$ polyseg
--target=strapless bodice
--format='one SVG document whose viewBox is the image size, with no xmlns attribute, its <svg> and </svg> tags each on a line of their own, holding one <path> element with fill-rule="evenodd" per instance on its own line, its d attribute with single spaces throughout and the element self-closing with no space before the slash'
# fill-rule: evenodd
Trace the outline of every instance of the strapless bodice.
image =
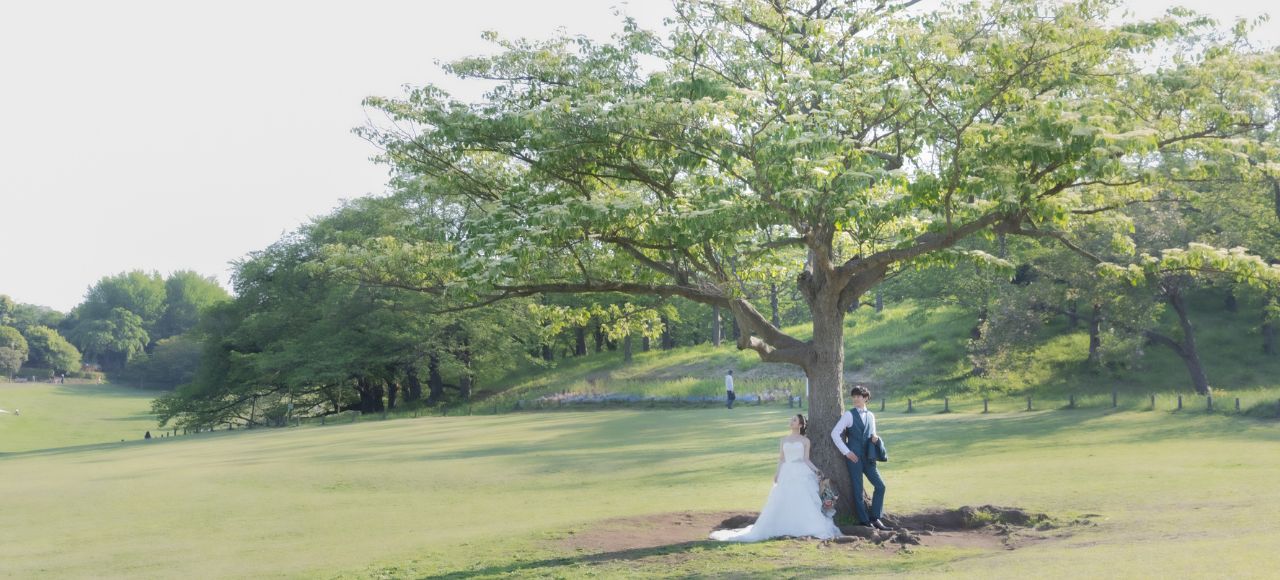
<svg viewBox="0 0 1280 580">
<path fill-rule="evenodd" d="M 786 462 L 794 462 L 803 461 L 804 457 L 804 446 L 803 442 L 786 442 L 782 445 L 784 460 Z"/>
</svg>

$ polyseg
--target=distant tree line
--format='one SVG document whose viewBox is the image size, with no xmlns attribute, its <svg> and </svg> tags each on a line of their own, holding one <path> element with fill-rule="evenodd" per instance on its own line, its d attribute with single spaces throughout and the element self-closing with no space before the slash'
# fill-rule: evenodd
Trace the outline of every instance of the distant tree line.
<svg viewBox="0 0 1280 580">
<path fill-rule="evenodd" d="M 83 364 L 94 365 L 116 381 L 149 388 L 170 388 L 191 380 L 199 363 L 199 348 L 187 332 L 194 328 L 204 310 L 212 305 L 230 299 L 228 293 L 212 277 L 203 277 L 193 271 L 177 271 L 165 278 L 156 273 L 133 271 L 103 278 L 89 289 L 83 302 L 66 315 L 43 306 L 16 303 L 7 296 L 0 296 L 0 337 L 0 367 L 11 375 L 20 374 L 24 368 L 48 376 L 80 373 Z"/>
</svg>

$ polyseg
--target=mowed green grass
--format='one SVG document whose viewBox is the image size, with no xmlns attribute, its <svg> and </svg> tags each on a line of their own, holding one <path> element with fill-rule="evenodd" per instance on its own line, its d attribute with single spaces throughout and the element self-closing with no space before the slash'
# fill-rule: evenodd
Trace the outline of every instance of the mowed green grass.
<svg viewBox="0 0 1280 580">
<path fill-rule="evenodd" d="M 437 417 L 290 429 L 224 432 L 93 447 L 55 449 L 0 455 L 0 577 L 291 577 L 702 576 L 811 577 L 880 574 L 962 577 L 1267 577 L 1280 567 L 1280 426 L 1275 422 L 1208 414 L 1096 409 L 978 414 L 881 413 L 879 422 L 894 461 L 884 466 L 891 512 L 986 504 L 1016 506 L 1068 519 L 1089 514 L 1098 525 L 1063 528 L 1071 534 L 1011 551 L 973 548 L 926 548 L 900 553 L 788 540 L 741 546 L 704 542 L 602 555 L 565 549 L 556 539 L 590 532 L 593 523 L 610 518 L 684 511 L 758 510 L 765 498 L 789 409 L 769 406 L 688 410 L 565 412 L 466 417 Z"/>
<path fill-rule="evenodd" d="M 6 453 L 59 447 L 100 444 L 141 439 L 148 430 L 158 434 L 155 416 L 150 413 L 150 402 L 157 396 L 156 392 L 104 384 L 86 385 L 35 383 L 0 383 L 0 408 L 10 412 L 20 409 L 21 415 L 0 414 L 0 456 Z"/>
</svg>

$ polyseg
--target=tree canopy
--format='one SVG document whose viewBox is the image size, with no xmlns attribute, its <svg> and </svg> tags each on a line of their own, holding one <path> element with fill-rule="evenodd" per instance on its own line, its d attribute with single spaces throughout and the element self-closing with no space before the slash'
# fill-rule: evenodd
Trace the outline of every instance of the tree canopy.
<svg viewBox="0 0 1280 580">
<path fill-rule="evenodd" d="M 1153 20 L 1112 24 L 1112 2 L 1085 1 L 1048 4 L 1026 0 L 948 5 L 931 12 L 907 10 L 912 1 L 868 3 L 824 0 L 679 0 L 666 37 L 629 25 L 609 43 L 569 36 L 540 41 L 494 39 L 501 52 L 447 64 L 448 72 L 495 84 L 479 103 L 460 102 L 435 86 L 415 88 L 402 98 L 369 98 L 393 123 L 361 131 L 382 148 L 404 206 L 450 221 L 447 237 L 412 229 L 366 242 L 332 244 L 331 261 L 372 283 L 416 289 L 455 304 L 476 305 L 536 294 L 617 292 L 642 296 L 678 296 L 728 310 L 742 329 L 737 346 L 755 350 L 763 360 L 798 364 L 812 380 L 813 431 L 829 429 L 841 407 L 844 313 L 875 285 L 907 269 L 941 261 L 1007 262 L 963 243 L 975 237 L 1020 236 L 1059 245 L 1096 263 L 1109 262 L 1080 245 L 1077 231 L 1101 227 L 1124 239 L 1130 232 L 1119 210 L 1188 188 L 1188 183 L 1227 172 L 1252 181 L 1274 175 L 1274 143 L 1248 137 L 1276 126 L 1277 53 L 1250 49 L 1239 34 L 1215 34 L 1212 21 L 1180 9 Z M 1152 268 L 1198 267 L 1208 260 L 1241 278 L 1276 280 L 1278 270 L 1245 254 L 1193 249 L 1109 265 L 1106 271 L 1134 279 Z M 749 282 L 791 277 L 813 316 L 813 338 L 800 341 L 761 315 Z M 823 452 L 815 459 L 827 472 L 840 474 L 837 456 Z"/>
</svg>

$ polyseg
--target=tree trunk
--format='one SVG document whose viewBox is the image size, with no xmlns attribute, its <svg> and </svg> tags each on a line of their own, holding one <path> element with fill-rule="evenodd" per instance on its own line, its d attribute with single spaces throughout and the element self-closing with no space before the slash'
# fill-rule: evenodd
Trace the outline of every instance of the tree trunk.
<svg viewBox="0 0 1280 580">
<path fill-rule="evenodd" d="M 776 327 L 781 327 L 780 322 L 779 312 L 778 289 L 776 284 L 772 283 L 770 285 L 770 297 L 771 323 Z"/>
<path fill-rule="evenodd" d="M 732 338 L 735 343 L 740 339 L 741 335 L 741 329 L 736 319 L 736 318 L 731 317 L 731 326 Z"/>
<path fill-rule="evenodd" d="M 358 377 L 356 380 L 356 388 L 360 398 L 360 409 L 362 413 L 372 413 L 381 412 L 384 408 L 384 390 L 382 385 L 373 382 L 364 377 Z"/>
<path fill-rule="evenodd" d="M 664 315 L 661 319 L 663 326 L 663 331 L 661 336 L 660 345 L 662 350 L 669 350 L 675 347 L 673 336 L 671 330 L 670 320 Z"/>
<path fill-rule="evenodd" d="M 1270 322 L 1266 322 L 1262 324 L 1263 344 L 1263 352 L 1268 355 L 1273 355 L 1277 354 L 1276 328 L 1274 324 Z"/>
<path fill-rule="evenodd" d="M 587 354 L 586 339 L 586 331 L 585 327 L 575 327 L 575 345 L 574 356 L 584 356 Z"/>
<path fill-rule="evenodd" d="M 804 369 L 810 382 L 808 429 L 807 435 L 811 442 L 811 461 L 842 490 L 837 506 L 838 513 L 846 516 L 854 513 L 850 495 L 851 484 L 845 459 L 831 441 L 830 432 L 839 420 L 844 410 L 843 394 L 844 390 L 843 375 L 844 353 L 843 346 L 844 312 L 838 305 L 837 297 L 820 297 L 811 306 L 813 317 L 813 335 L 812 342 L 814 353 L 809 365 Z"/>
<path fill-rule="evenodd" d="M 883 302 L 882 293 L 877 289 L 875 293 L 874 306 L 874 310 L 878 313 L 882 312 L 883 308 Z"/>
<path fill-rule="evenodd" d="M 459 382 L 460 397 L 464 400 L 471 400 L 473 385 L 472 354 L 469 347 L 469 341 L 464 340 L 462 344 L 462 348 L 459 355 L 459 359 L 463 366 L 463 372 Z"/>
<path fill-rule="evenodd" d="M 605 335 L 602 329 L 597 325 L 593 330 L 593 336 L 595 348 L 595 353 L 599 354 L 604 351 Z"/>
<path fill-rule="evenodd" d="M 641 342 L 641 352 L 648 352 L 651 347 L 650 343 L 650 339 L 647 335 L 642 337 Z"/>
<path fill-rule="evenodd" d="M 429 358 L 429 372 L 428 381 L 429 395 L 427 401 L 428 405 L 435 405 L 442 401 L 444 394 L 444 385 L 442 376 L 439 367 L 439 358 L 437 354 L 431 354 Z"/>
<path fill-rule="evenodd" d="M 988 308 L 984 306 L 978 313 L 977 322 L 971 329 L 970 334 L 970 338 L 976 341 L 982 339 L 983 335 L 982 329 L 983 325 L 987 320 L 989 315 Z"/>
<path fill-rule="evenodd" d="M 1152 340 L 1169 347 L 1182 359 L 1187 369 L 1196 392 L 1201 395 L 1210 395 L 1211 391 L 1204 368 L 1199 356 L 1194 334 L 1194 329 L 1188 317 L 1185 304 L 1178 288 L 1164 290 L 1164 297 L 1177 313 L 1183 336 L 1181 342 L 1154 331 L 1146 331 L 1145 335 Z"/>
<path fill-rule="evenodd" d="M 541 356 L 544 361 L 550 362 L 554 360 L 554 353 L 551 345 L 547 344 L 543 344 L 541 347 Z"/>
<path fill-rule="evenodd" d="M 719 305 L 713 305 L 712 309 L 711 336 L 712 346 L 719 347 L 722 341 L 721 330 L 721 317 Z"/>
<path fill-rule="evenodd" d="M 1280 179 L 1268 174 L 1267 178 L 1271 185 L 1273 197 L 1273 209 L 1277 219 L 1280 219 Z"/>
<path fill-rule="evenodd" d="M 418 370 L 416 365 L 411 365 L 407 368 L 406 377 L 406 383 L 407 387 L 405 397 L 406 403 L 413 403 L 422 399 L 422 387 L 418 375 Z"/>
<path fill-rule="evenodd" d="M 1263 338 L 1263 345 L 1262 347 L 1264 354 L 1271 355 L 1277 354 L 1276 328 L 1269 314 L 1266 310 L 1266 306 L 1264 304 L 1263 319 L 1261 327 L 1261 331 Z"/>
<path fill-rule="evenodd" d="M 1238 312 L 1238 301 L 1233 290 L 1229 288 L 1224 299 L 1224 308 L 1229 312 L 1234 313 Z"/>
<path fill-rule="evenodd" d="M 391 381 L 386 381 L 387 409 L 395 409 L 400 388 L 399 384 Z"/>
<path fill-rule="evenodd" d="M 1074 329 L 1078 327 L 1080 319 L 1078 312 L 1078 307 L 1076 301 L 1073 300 L 1068 303 L 1065 311 L 1068 321 L 1069 328 Z"/>
<path fill-rule="evenodd" d="M 632 336 L 629 334 L 624 337 L 623 344 L 624 362 L 628 363 L 632 362 L 633 358 L 632 345 Z"/>
<path fill-rule="evenodd" d="M 1183 358 L 1192 379 L 1196 392 L 1201 395 L 1209 395 L 1211 392 L 1205 371 L 1199 356 L 1193 328 L 1188 316 L 1185 304 L 1180 291 L 1174 291 L 1169 294 L 1169 300 L 1178 316 L 1183 333 L 1182 347 L 1184 352 Z"/>
<path fill-rule="evenodd" d="M 1088 361 L 1092 363 L 1098 363 L 1100 356 L 1100 347 L 1101 343 L 1100 339 L 1101 315 L 1102 308 L 1101 304 L 1094 303 L 1092 311 L 1092 316 L 1089 323 L 1089 342 Z"/>
</svg>

